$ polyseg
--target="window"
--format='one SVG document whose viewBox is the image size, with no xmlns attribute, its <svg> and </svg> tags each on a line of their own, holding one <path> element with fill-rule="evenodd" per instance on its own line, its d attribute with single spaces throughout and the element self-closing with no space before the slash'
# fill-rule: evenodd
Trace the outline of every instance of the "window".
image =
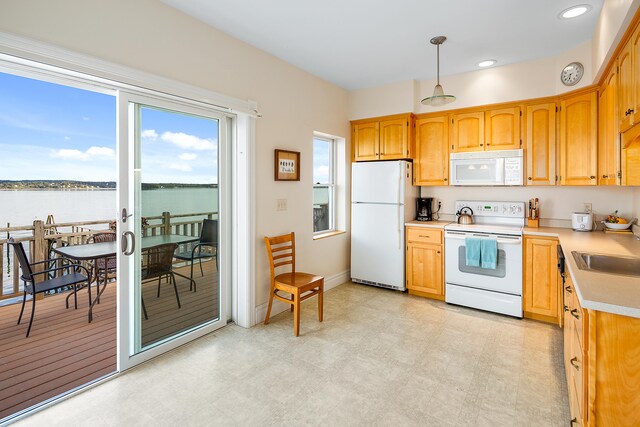
<svg viewBox="0 0 640 427">
<path fill-rule="evenodd" d="M 335 177 L 336 173 L 335 169 L 336 141 L 330 138 L 315 135 L 313 141 L 313 180 L 314 184 L 313 195 L 313 229 L 314 233 L 325 233 L 336 229 L 335 222 L 336 213 L 335 204 L 336 198 L 335 191 Z"/>
</svg>

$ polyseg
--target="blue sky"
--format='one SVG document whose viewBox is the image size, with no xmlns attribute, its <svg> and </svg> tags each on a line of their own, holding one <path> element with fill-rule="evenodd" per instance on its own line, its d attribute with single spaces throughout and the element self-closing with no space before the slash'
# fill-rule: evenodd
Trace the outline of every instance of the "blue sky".
<svg viewBox="0 0 640 427">
<path fill-rule="evenodd" d="M 322 139 L 314 138 L 313 163 L 313 183 L 315 184 L 319 183 L 323 184 L 328 183 L 329 173 L 329 142 Z"/>
<path fill-rule="evenodd" d="M 116 97 L 111 95 L 0 73 L 0 151 L 2 158 L 0 165 L 0 179 L 18 180 L 25 179 L 62 179 L 96 181 L 114 181 L 116 177 Z M 143 182 L 211 183 L 217 181 L 217 121 L 144 108 L 142 115 L 142 152 Z"/>
</svg>

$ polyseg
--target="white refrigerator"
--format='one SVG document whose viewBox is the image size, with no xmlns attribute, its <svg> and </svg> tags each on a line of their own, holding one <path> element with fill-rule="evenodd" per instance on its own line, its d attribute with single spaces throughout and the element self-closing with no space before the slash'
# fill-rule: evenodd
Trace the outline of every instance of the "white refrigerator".
<svg viewBox="0 0 640 427">
<path fill-rule="evenodd" d="M 402 161 L 359 162 L 352 164 L 351 277 L 354 282 L 405 291 L 405 222 L 415 219 L 416 203 L 419 188 L 412 186 L 412 162 Z"/>
</svg>

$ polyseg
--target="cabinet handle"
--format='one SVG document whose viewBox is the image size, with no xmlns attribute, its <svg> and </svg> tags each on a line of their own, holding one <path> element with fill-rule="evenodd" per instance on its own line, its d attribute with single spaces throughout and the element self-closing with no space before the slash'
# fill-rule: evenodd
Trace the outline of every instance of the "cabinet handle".
<svg viewBox="0 0 640 427">
<path fill-rule="evenodd" d="M 448 179 L 446 178 L 444 178 L 444 181 L 448 181 Z"/>
<path fill-rule="evenodd" d="M 566 305 L 564 305 L 564 312 L 568 312 L 570 310 L 568 306 Z"/>
<path fill-rule="evenodd" d="M 608 175 L 602 175 L 603 180 L 604 179 L 608 178 Z"/>
<path fill-rule="evenodd" d="M 487 146 L 491 145 L 489 144 L 491 143 L 487 143 Z M 482 145 L 482 144 L 481 143 L 481 145 Z"/>
<path fill-rule="evenodd" d="M 483 146 L 482 142 L 480 145 L 481 146 Z"/>
<path fill-rule="evenodd" d="M 574 418 L 570 420 L 570 427 L 573 427 L 575 423 L 576 425 L 577 423 L 577 419 L 575 416 Z"/>
<path fill-rule="evenodd" d="M 625 116 L 629 116 L 630 114 L 634 113 L 634 109 L 627 109 L 629 110 L 625 111 Z"/>
<path fill-rule="evenodd" d="M 565 289 L 568 293 L 572 293 L 573 291 L 571 287 L 570 286 L 566 286 Z"/>
<path fill-rule="evenodd" d="M 419 235 L 419 237 L 424 238 L 430 238 L 430 236 L 426 235 Z"/>
<path fill-rule="evenodd" d="M 590 179 L 596 179 L 596 176 L 592 176 L 594 175 L 590 176 Z"/>
<path fill-rule="evenodd" d="M 580 370 L 579 363 L 577 361 L 577 357 L 575 357 L 570 360 L 571 365 L 577 370 L 579 371 Z"/>
<path fill-rule="evenodd" d="M 440 254 L 440 251 L 437 251 L 437 254 Z"/>
<path fill-rule="evenodd" d="M 532 180 L 532 177 L 530 177 L 526 178 L 530 181 Z"/>
<path fill-rule="evenodd" d="M 571 315 L 575 317 L 576 319 L 580 320 L 580 317 L 578 313 L 578 309 L 574 309 L 570 311 Z"/>
</svg>

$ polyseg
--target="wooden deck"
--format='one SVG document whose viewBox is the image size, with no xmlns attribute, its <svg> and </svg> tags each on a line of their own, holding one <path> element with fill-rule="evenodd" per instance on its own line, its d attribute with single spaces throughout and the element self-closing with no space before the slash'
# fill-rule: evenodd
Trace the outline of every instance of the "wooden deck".
<svg viewBox="0 0 640 427">
<path fill-rule="evenodd" d="M 65 309 L 64 294 L 48 296 L 36 303 L 36 313 L 30 337 L 25 338 L 30 312 L 29 300 L 21 324 L 16 325 L 21 304 L 0 307 L 0 419 L 95 380 L 116 371 L 116 283 L 109 284 L 101 299 L 101 303 L 93 308 L 93 323 L 87 323 L 88 300 L 86 290 L 79 292 L 79 309 Z M 157 282 L 144 284 L 143 291 L 149 319 L 142 322 L 144 346 L 217 317 L 219 312 L 218 281 L 214 261 L 203 262 L 205 275 L 201 278 L 199 269 L 194 269 L 194 275 L 197 282 L 197 292 L 189 292 L 189 280 L 176 277 L 182 308 L 178 309 L 172 285 L 163 281 L 161 285 L 161 297 L 156 299 Z M 188 267 L 175 270 L 188 276 Z"/>
</svg>

